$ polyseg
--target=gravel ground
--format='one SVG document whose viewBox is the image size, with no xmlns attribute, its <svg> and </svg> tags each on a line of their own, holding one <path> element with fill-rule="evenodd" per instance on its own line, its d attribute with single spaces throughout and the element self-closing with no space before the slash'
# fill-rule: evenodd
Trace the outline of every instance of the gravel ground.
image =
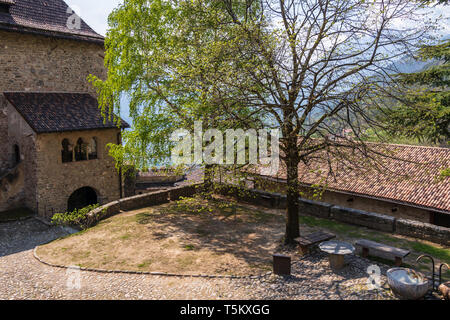
<svg viewBox="0 0 450 320">
<path fill-rule="evenodd" d="M 34 219 L 24 221 L 0 224 L 0 300 L 17 299 L 163 299 L 182 299 L 191 300 L 214 299 L 290 299 L 324 300 L 335 299 L 392 299 L 387 289 L 376 292 L 367 290 L 367 267 L 373 265 L 370 261 L 353 256 L 349 258 L 348 265 L 343 272 L 334 273 L 330 270 L 326 256 L 317 252 L 293 263 L 293 274 L 289 277 L 272 276 L 265 279 L 218 279 L 196 278 L 177 278 L 142 275 L 114 274 L 104 274 L 88 272 L 80 272 L 80 289 L 68 287 L 68 279 L 72 278 L 73 271 L 49 267 L 38 262 L 33 256 L 33 250 L 36 245 L 42 244 L 67 234 L 62 228 L 49 227 Z M 386 289 L 386 278 L 382 276 L 380 281 Z M 382 274 L 386 273 L 386 267 L 382 267 Z"/>
</svg>

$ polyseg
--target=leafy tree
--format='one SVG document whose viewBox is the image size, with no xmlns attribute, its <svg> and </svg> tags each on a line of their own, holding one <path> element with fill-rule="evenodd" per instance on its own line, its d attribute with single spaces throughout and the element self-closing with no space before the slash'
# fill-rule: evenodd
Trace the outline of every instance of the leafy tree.
<svg viewBox="0 0 450 320">
<path fill-rule="evenodd" d="M 234 94 L 232 86 L 218 92 L 218 87 L 222 86 L 219 75 L 227 70 L 228 57 L 237 53 L 220 44 L 234 41 L 227 24 L 222 24 L 225 13 L 215 1 L 201 1 L 127 0 L 109 16 L 109 30 L 105 40 L 106 52 L 105 62 L 108 72 L 106 81 L 91 75 L 90 80 L 98 90 L 100 104 L 105 117 L 120 112 L 121 97 L 126 94 L 130 99 L 130 113 L 133 120 L 133 130 L 124 134 L 124 145 L 110 145 L 110 153 L 116 160 L 117 165 L 131 164 L 140 169 L 146 169 L 159 164 L 169 162 L 173 145 L 168 138 L 175 129 L 182 128 L 192 132 L 196 121 L 201 121 L 203 128 L 231 129 L 238 123 L 240 127 L 262 127 L 261 115 L 255 116 L 248 107 L 237 101 L 228 102 L 226 97 Z M 207 164 L 205 172 L 205 180 L 211 184 L 213 167 Z M 223 109 L 232 110 L 232 116 L 224 117 Z"/>
<path fill-rule="evenodd" d="M 166 126 L 192 128 L 194 120 L 201 119 L 205 127 L 227 128 L 255 126 L 264 126 L 269 115 L 270 124 L 282 130 L 281 154 L 287 173 L 287 205 L 286 243 L 292 243 L 299 234 L 299 163 L 349 155 L 341 150 L 359 151 L 366 158 L 378 153 L 363 138 L 366 129 L 380 127 L 368 109 L 365 100 L 373 98 L 373 91 L 390 77 L 387 70 L 393 61 L 405 55 L 420 40 L 424 40 L 428 29 L 428 20 L 420 13 L 423 3 L 404 0 L 377 1 L 357 0 L 185 0 L 173 1 L 151 0 L 125 0 L 124 4 L 114 11 L 109 20 L 110 28 L 106 38 L 108 78 L 104 81 L 91 77 L 100 95 L 99 100 L 104 112 L 117 110 L 120 106 L 120 95 L 126 93 L 131 96 L 131 114 L 135 120 L 142 118 L 145 129 L 137 131 L 133 139 L 140 139 L 130 150 L 133 155 L 143 156 L 145 152 L 136 152 L 133 148 L 142 149 L 163 138 Z M 147 159 L 167 158 L 170 144 L 160 149 L 147 148 Z M 342 136 L 341 131 L 350 127 L 353 133 L 351 139 Z M 148 126 L 155 123 L 159 130 L 147 130 Z"/>
<path fill-rule="evenodd" d="M 246 14 L 237 15 L 237 9 L 244 3 L 250 6 L 254 1 L 220 0 L 228 14 L 232 18 L 233 32 L 240 40 L 232 43 L 250 47 L 252 54 L 237 70 L 231 62 L 229 71 L 222 78 L 225 84 L 239 89 L 232 99 L 244 101 L 246 105 L 268 112 L 282 132 L 281 145 L 281 156 L 285 165 L 287 180 L 287 218 L 285 242 L 292 243 L 299 234 L 299 175 L 298 170 L 300 162 L 309 163 L 321 159 L 326 162 L 331 158 L 347 157 L 358 149 L 366 159 L 375 158 L 376 152 L 371 145 L 364 142 L 364 133 L 371 128 L 378 131 L 380 125 L 373 116 L 373 110 L 367 108 L 367 102 L 374 98 L 376 88 L 390 79 L 389 67 L 392 63 L 412 50 L 419 40 L 426 40 L 426 32 L 430 29 L 420 12 L 424 3 L 400 0 L 384 1 L 344 0 L 340 1 L 322 0 L 271 0 L 259 1 L 262 10 L 255 12 L 249 7 Z M 352 132 L 351 139 L 341 135 L 342 131 L 350 127 Z M 250 84 L 240 79 L 251 79 Z M 265 95 L 261 94 L 261 86 Z"/>
<path fill-rule="evenodd" d="M 427 141 L 449 147 L 450 137 L 450 91 L 448 90 L 450 83 L 450 40 L 447 40 L 440 44 L 425 46 L 418 51 L 418 59 L 425 61 L 431 60 L 435 62 L 432 66 L 420 72 L 408 74 L 400 74 L 397 79 L 403 84 L 399 87 L 394 87 L 396 91 L 404 89 L 399 92 L 392 92 L 392 95 L 398 103 L 394 108 L 385 108 L 381 118 L 387 123 L 388 132 L 394 136 L 404 136 L 417 139 L 421 142 Z"/>
</svg>

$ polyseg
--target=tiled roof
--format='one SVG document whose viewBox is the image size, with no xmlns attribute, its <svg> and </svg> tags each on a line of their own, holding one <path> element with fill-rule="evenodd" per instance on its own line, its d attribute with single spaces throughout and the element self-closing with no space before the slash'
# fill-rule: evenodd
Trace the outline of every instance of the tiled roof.
<svg viewBox="0 0 450 320">
<path fill-rule="evenodd" d="M 1 3 L 6 3 L 10 4 L 10 13 L 0 13 L 0 29 L 19 32 L 43 34 L 55 37 L 59 37 L 103 43 L 104 38 L 92 29 L 81 19 L 80 29 L 72 28 L 68 27 L 72 25 L 68 23 L 69 19 L 74 13 L 63 0 L 0 0 Z"/>
<path fill-rule="evenodd" d="M 83 93 L 39 93 L 17 92 L 6 92 L 4 94 L 7 99 L 16 109 L 30 126 L 36 133 L 46 133 L 72 131 L 113 128 L 117 127 L 114 121 L 108 120 L 105 122 L 101 115 L 96 98 L 89 94 Z M 121 124 L 124 129 L 130 126 L 122 119 Z"/>
<path fill-rule="evenodd" d="M 302 163 L 299 168 L 299 181 L 303 184 L 310 185 L 319 184 L 326 185 L 329 190 L 338 191 L 380 199 L 404 203 L 416 206 L 450 213 L 450 177 L 443 179 L 437 179 L 443 169 L 450 168 L 450 149 L 446 148 L 401 145 L 371 144 L 370 148 L 390 157 L 380 156 L 371 156 L 377 161 L 365 159 L 361 152 L 353 152 L 343 156 L 317 157 L 307 165 Z M 278 174 L 271 177 L 286 180 L 286 169 L 283 162 Z M 261 173 L 259 167 L 256 173 Z"/>
</svg>

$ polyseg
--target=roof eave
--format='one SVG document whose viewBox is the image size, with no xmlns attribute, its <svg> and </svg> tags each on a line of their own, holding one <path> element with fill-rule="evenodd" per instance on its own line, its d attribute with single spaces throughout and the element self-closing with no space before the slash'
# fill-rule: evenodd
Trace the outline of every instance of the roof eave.
<svg viewBox="0 0 450 320">
<path fill-rule="evenodd" d="M 38 35 L 47 37 L 78 41 L 95 43 L 104 46 L 105 38 L 99 34 L 98 37 L 76 34 L 53 31 L 34 28 L 17 25 L 15 25 L 0 23 L 0 30 L 19 33 L 28 34 Z"/>
</svg>

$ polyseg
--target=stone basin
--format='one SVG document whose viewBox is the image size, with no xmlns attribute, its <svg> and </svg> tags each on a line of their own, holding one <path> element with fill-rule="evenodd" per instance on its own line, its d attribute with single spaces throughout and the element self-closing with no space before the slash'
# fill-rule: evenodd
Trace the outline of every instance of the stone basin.
<svg viewBox="0 0 450 320">
<path fill-rule="evenodd" d="M 393 292 L 398 296 L 403 299 L 410 300 L 418 300 L 423 298 L 427 293 L 431 287 L 431 282 L 422 274 L 412 269 L 404 268 L 394 268 L 387 271 L 387 275 L 388 283 Z"/>
</svg>

